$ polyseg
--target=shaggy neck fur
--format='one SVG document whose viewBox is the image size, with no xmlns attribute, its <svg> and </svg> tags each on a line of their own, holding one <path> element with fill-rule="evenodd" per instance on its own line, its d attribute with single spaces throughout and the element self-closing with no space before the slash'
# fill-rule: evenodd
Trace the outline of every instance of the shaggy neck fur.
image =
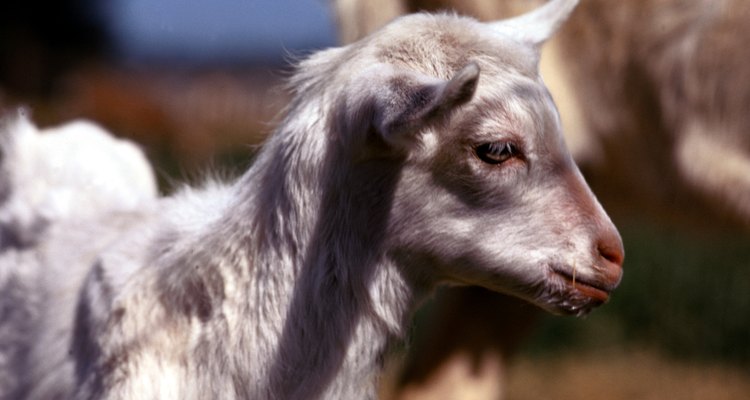
<svg viewBox="0 0 750 400">
<path fill-rule="evenodd" d="M 350 148 L 341 143 L 335 132 L 326 132 L 324 128 L 328 113 L 320 105 L 327 96 L 318 94 L 316 102 L 293 105 L 293 119 L 286 121 L 265 147 L 256 164 L 239 182 L 240 199 L 251 199 L 230 210 L 229 219 L 239 232 L 252 232 L 256 250 L 245 281 L 254 283 L 247 293 L 248 303 L 267 308 L 255 316 L 261 329 L 252 340 L 260 340 L 259 349 L 272 349 L 268 354 L 260 354 L 267 379 L 261 391 L 278 398 L 374 398 L 382 357 L 391 338 L 402 336 L 401 329 L 415 300 L 410 285 L 386 253 L 386 235 L 393 191 L 399 178 L 398 162 L 381 160 L 355 161 Z M 253 216 L 250 221 L 243 220 L 240 216 Z M 250 223 L 251 229 L 240 226 Z"/>
</svg>

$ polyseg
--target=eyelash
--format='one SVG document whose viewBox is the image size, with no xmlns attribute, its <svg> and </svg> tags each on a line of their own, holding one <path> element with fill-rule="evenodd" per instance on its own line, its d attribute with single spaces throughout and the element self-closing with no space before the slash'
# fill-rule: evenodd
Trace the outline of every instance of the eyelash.
<svg viewBox="0 0 750 400">
<path fill-rule="evenodd" d="M 502 141 L 500 142 L 494 142 L 481 144 L 475 148 L 475 153 L 483 162 L 495 165 L 501 164 L 512 158 L 520 156 L 520 152 L 517 145 L 509 141 Z"/>
</svg>

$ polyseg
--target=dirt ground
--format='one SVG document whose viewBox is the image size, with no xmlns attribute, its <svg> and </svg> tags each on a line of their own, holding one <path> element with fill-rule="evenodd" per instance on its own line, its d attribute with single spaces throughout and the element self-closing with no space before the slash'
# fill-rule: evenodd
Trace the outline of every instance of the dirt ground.
<svg viewBox="0 0 750 400">
<path fill-rule="evenodd" d="M 652 400 L 676 399 L 683 400 L 735 400 L 750 399 L 750 370 L 724 365 L 679 361 L 664 357 L 653 351 L 635 350 L 630 352 L 618 351 L 606 354 L 564 354 L 534 358 L 524 356 L 514 361 L 509 369 L 507 400 Z"/>
</svg>

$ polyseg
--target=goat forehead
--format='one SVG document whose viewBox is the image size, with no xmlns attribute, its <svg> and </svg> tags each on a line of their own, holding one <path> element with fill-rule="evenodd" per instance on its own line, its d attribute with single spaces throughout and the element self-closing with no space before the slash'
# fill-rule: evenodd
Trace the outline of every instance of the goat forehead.
<svg viewBox="0 0 750 400">
<path fill-rule="evenodd" d="M 413 70 L 439 78 L 448 79 L 458 70 L 471 61 L 478 62 L 483 72 L 512 69 L 530 76 L 536 74 L 536 56 L 534 50 L 514 41 L 496 34 L 487 26 L 471 18 L 445 14 L 430 15 L 426 14 L 416 14 L 398 19 L 377 34 L 371 39 L 370 46 L 374 47 L 376 59 L 381 62 Z"/>
<path fill-rule="evenodd" d="M 481 81 L 475 97 L 465 109 L 457 115 L 454 122 L 457 134 L 466 135 L 474 139 L 499 139 L 506 135 L 521 136 L 524 142 L 543 140 L 556 144 L 561 136 L 559 118 L 557 111 L 549 93 L 540 81 L 524 77 L 510 77 L 506 75 L 501 77 L 485 76 L 483 81 Z"/>
</svg>

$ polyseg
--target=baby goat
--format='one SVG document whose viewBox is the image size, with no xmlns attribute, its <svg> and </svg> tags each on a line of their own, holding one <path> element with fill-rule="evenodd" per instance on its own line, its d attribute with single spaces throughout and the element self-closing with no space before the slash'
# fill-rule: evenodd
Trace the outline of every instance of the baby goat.
<svg viewBox="0 0 750 400">
<path fill-rule="evenodd" d="M 623 248 L 618 233 L 586 185 L 564 145 L 554 105 L 538 74 L 539 47 L 567 17 L 576 0 L 558 0 L 519 18 L 487 24 L 452 15 L 414 15 L 400 18 L 375 34 L 349 46 L 322 51 L 301 62 L 292 81 L 294 97 L 285 120 L 264 146 L 253 167 L 232 185 L 211 184 L 166 198 L 127 220 L 90 227 L 90 234 L 100 238 L 118 234 L 102 252 L 79 239 L 78 252 L 98 254 L 92 267 L 82 255 L 82 262 L 48 266 L 52 270 L 88 270 L 73 322 L 54 330 L 72 335 L 72 361 L 64 348 L 51 355 L 69 364 L 58 372 L 75 374 L 58 393 L 82 399 L 237 399 L 375 399 L 377 379 L 386 349 L 403 335 L 412 310 L 441 283 L 477 285 L 522 298 L 552 312 L 580 315 L 603 303 L 622 277 Z M 61 226 L 49 241 L 62 240 L 68 230 Z"/>
</svg>

